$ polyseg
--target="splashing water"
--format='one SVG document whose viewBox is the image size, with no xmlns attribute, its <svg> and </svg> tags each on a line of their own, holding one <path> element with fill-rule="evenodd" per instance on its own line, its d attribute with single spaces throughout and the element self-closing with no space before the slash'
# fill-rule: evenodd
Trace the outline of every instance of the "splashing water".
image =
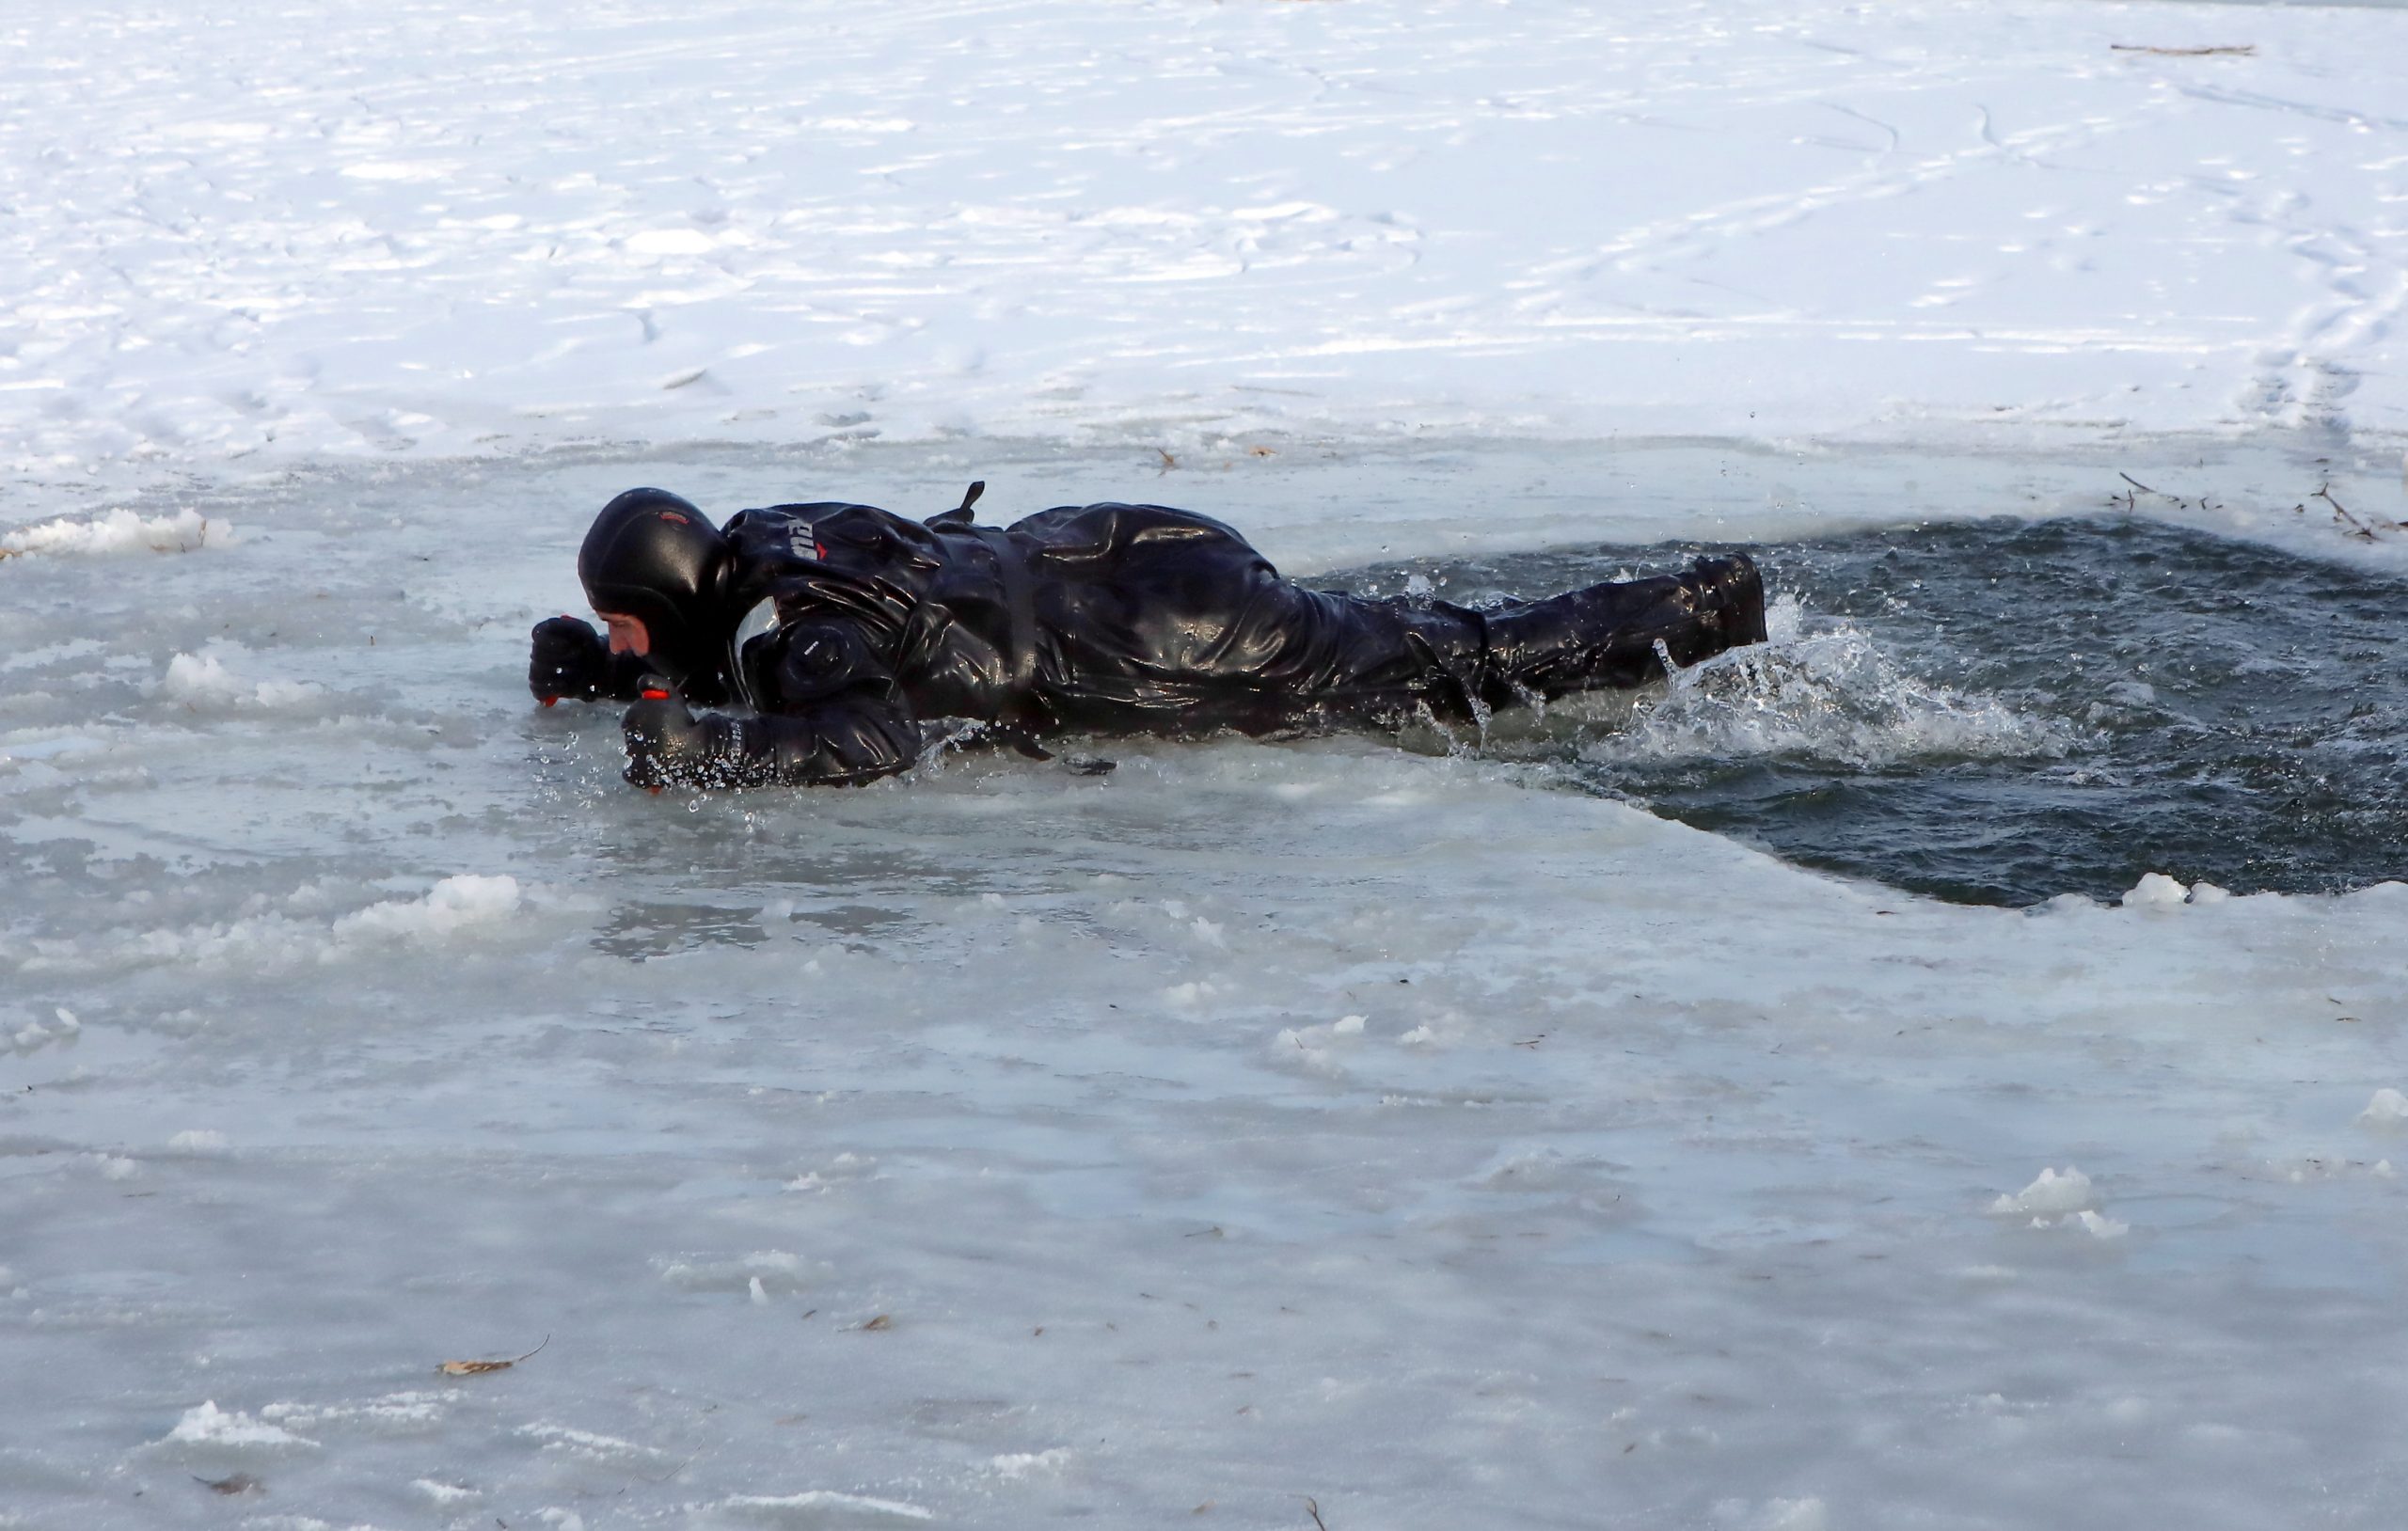
<svg viewBox="0 0 2408 1531">
<path fill-rule="evenodd" d="M 1767 608 L 1768 644 L 1732 652 L 1675 675 L 1637 708 L 1627 725 L 1582 744 L 1578 758 L 1600 766 L 1784 755 L 1858 768 L 1888 767 L 1918 760 L 1986 757 L 2061 757 L 2073 746 L 2078 731 L 2065 720 L 2026 715 L 1992 697 L 1970 695 L 1909 673 L 1861 627 L 1843 619 L 1809 632 L 1807 608 L 1795 593 L 1783 593 Z"/>
</svg>

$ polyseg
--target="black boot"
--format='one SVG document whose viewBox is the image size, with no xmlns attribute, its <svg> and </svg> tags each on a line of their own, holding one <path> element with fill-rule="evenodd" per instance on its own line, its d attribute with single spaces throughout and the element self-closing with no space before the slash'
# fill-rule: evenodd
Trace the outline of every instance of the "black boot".
<svg viewBox="0 0 2408 1531">
<path fill-rule="evenodd" d="M 1482 690 L 1491 705 L 1501 705 L 1531 693 L 1545 699 L 1597 687 L 1633 688 L 1663 675 L 1665 655 L 1683 668 L 1735 646 L 1766 640 L 1762 578 L 1751 558 L 1736 554 L 1700 560 L 1685 575 L 1601 584 L 1526 605 L 1484 613 L 1487 639 Z"/>
<path fill-rule="evenodd" d="M 1740 553 L 1719 558 L 1697 560 L 1689 577 L 1697 583 L 1701 598 L 1700 618 L 1721 632 L 1722 642 L 1711 652 L 1767 641 L 1765 599 L 1761 575 L 1750 555 Z"/>
</svg>

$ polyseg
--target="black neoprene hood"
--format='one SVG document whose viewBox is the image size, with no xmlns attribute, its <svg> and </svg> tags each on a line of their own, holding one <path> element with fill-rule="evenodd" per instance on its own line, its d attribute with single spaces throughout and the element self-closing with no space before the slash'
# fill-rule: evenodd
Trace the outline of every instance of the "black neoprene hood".
<svg viewBox="0 0 2408 1531">
<path fill-rule="evenodd" d="M 728 544 L 706 515 L 683 497 L 657 488 L 637 488 L 615 497 L 597 516 L 580 549 L 578 573 L 595 611 L 635 617 L 646 624 L 652 654 L 681 677 L 707 670 L 719 660 L 718 647 L 724 641 L 722 588 L 732 555 Z"/>
</svg>

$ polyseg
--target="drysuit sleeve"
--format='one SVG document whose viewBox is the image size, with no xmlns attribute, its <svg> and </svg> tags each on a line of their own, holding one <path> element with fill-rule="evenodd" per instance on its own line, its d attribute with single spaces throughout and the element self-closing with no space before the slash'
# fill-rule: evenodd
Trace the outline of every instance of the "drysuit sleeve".
<svg viewBox="0 0 2408 1531">
<path fill-rule="evenodd" d="M 762 713 L 743 718 L 713 713 L 690 718 L 673 699 L 640 702 L 626 716 L 629 781 L 641 785 L 755 786 L 859 784 L 902 771 L 916 762 L 921 745 L 920 726 L 891 673 L 849 625 L 798 623 L 757 640 L 768 645 L 756 661 L 756 686 L 765 694 Z"/>
</svg>

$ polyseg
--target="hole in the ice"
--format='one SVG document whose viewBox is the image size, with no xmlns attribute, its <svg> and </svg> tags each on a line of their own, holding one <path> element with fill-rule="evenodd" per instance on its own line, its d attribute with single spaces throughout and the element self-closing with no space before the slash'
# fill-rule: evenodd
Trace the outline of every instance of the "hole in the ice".
<svg viewBox="0 0 2408 1531">
<path fill-rule="evenodd" d="M 1898 528 L 1755 548 L 1777 600 L 1771 646 L 1723 658 L 1645 693 L 1592 697 L 1498 722 L 1489 751 L 1548 764 L 1559 780 L 1757 844 L 1795 861 L 1968 903 L 2024 906 L 2069 892 L 2112 899 L 2151 870 L 2239 891 L 2343 891 L 2401 876 L 2408 837 L 2408 682 L 2391 654 L 2408 584 L 2396 575 L 2319 562 L 2145 519 L 2079 519 Z M 1456 601 L 1538 594 L 1684 561 L 1689 548 L 1609 546 L 1355 571 L 1336 583 L 1391 588 L 1418 574 Z"/>
</svg>

